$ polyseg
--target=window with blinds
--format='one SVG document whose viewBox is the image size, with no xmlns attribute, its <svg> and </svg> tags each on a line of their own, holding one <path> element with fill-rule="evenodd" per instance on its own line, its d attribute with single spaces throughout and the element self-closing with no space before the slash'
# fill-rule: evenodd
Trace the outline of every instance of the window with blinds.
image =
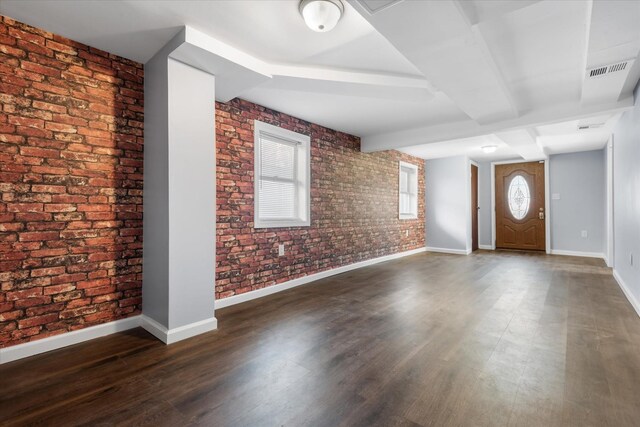
<svg viewBox="0 0 640 427">
<path fill-rule="evenodd" d="M 404 162 L 400 162 L 399 167 L 399 219 L 416 219 L 418 216 L 418 167 L 414 165 Z"/>
<path fill-rule="evenodd" d="M 310 137 L 261 122 L 255 121 L 254 129 L 255 155 L 255 210 L 254 227 L 259 228 L 300 226 L 306 226 L 310 225 L 309 210 L 309 191 Z"/>
</svg>

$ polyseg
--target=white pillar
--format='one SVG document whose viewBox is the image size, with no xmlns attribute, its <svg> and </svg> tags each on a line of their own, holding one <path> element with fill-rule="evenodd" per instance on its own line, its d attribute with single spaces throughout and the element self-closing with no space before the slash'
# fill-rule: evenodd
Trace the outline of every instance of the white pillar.
<svg viewBox="0 0 640 427">
<path fill-rule="evenodd" d="M 143 266 L 143 327 L 167 344 L 215 329 L 218 325 L 214 315 L 215 247 L 215 164 L 215 77 L 211 74 L 170 58 L 176 46 L 169 43 L 145 65 L 144 231 Z"/>
</svg>

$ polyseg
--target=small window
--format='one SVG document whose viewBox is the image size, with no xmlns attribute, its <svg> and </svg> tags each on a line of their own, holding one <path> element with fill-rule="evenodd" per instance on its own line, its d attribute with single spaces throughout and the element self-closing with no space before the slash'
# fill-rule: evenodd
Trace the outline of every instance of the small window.
<svg viewBox="0 0 640 427">
<path fill-rule="evenodd" d="M 515 219 L 520 220 L 526 216 L 529 210 L 530 202 L 530 193 L 528 184 L 522 175 L 517 175 L 512 180 L 508 189 L 508 202 L 511 213 Z"/>
<path fill-rule="evenodd" d="M 267 124 L 259 121 L 254 121 L 255 198 L 254 228 L 263 228 L 301 226 L 310 226 L 310 140 L 308 136 Z"/>
<path fill-rule="evenodd" d="M 418 167 L 414 165 L 404 162 L 400 162 L 399 169 L 399 219 L 416 219 L 418 216 Z"/>
</svg>

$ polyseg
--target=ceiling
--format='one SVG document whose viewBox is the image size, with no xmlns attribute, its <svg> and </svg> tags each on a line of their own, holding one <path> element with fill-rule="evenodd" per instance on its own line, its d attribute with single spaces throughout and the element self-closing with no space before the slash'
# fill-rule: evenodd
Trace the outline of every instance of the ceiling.
<svg viewBox="0 0 640 427">
<path fill-rule="evenodd" d="M 397 149 L 429 159 L 463 154 L 478 160 L 509 158 L 538 159 L 550 154 L 603 148 L 616 118 L 632 105 L 632 91 L 640 77 L 640 1 L 593 0 L 565 1 L 442 0 L 438 1 L 381 0 L 350 0 L 345 3 L 345 14 L 335 29 L 327 34 L 308 30 L 298 12 L 298 0 L 190 1 L 94 1 L 0 0 L 1 14 L 131 59 L 145 63 L 186 25 L 210 37 L 213 53 L 225 56 L 231 48 L 237 58 L 241 53 L 247 73 L 236 73 L 232 88 L 220 91 L 226 98 L 238 96 L 319 124 L 362 137 L 362 151 Z M 587 73 L 593 68 L 616 63 L 627 61 L 623 70 L 592 78 Z M 481 145 L 495 145 L 499 148 L 490 157 L 480 150 Z M 578 125 L 586 122 L 598 125 L 596 129 L 578 130 Z M 262 78 L 250 77 L 255 70 Z"/>
</svg>

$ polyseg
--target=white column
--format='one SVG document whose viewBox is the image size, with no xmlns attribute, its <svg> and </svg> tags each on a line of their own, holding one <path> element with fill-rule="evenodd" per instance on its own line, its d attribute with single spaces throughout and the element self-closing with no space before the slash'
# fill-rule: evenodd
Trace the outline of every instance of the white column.
<svg viewBox="0 0 640 427">
<path fill-rule="evenodd" d="M 145 127 L 144 204 L 143 327 L 167 344 L 215 329 L 217 324 L 214 314 L 215 246 L 215 76 L 170 58 L 170 54 L 176 48 L 170 43 L 145 65 Z"/>
</svg>

